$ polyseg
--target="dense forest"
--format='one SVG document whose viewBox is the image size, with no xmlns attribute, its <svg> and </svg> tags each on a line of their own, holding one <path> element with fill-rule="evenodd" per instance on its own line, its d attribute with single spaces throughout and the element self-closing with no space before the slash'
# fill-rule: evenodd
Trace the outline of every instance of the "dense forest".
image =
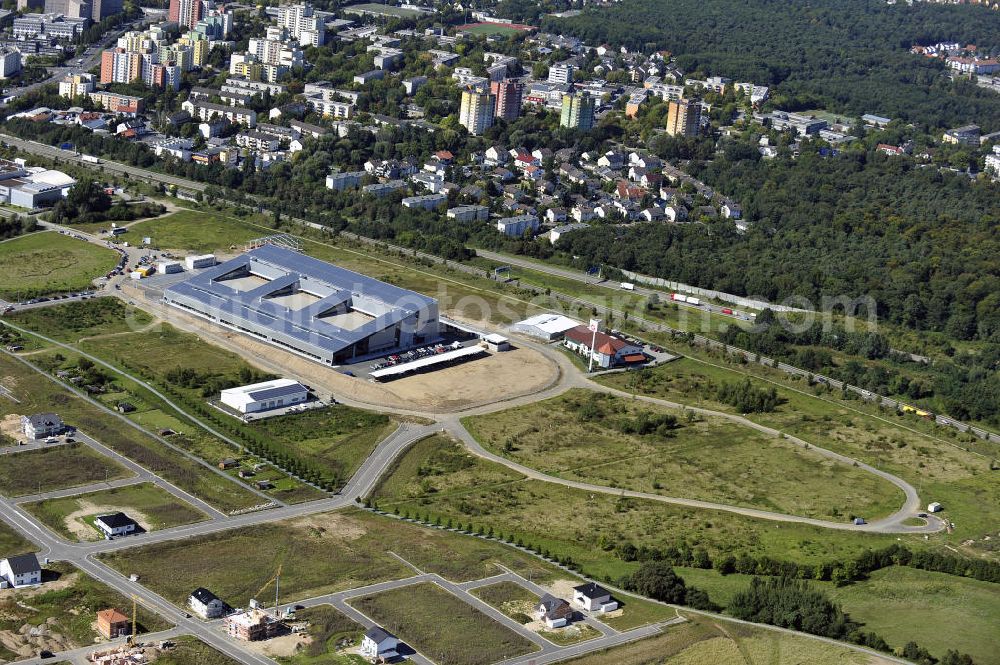
<svg viewBox="0 0 1000 665">
<path fill-rule="evenodd" d="M 790 3 L 780 0 L 741 2 L 734 0 L 627 0 L 607 7 L 586 10 L 579 16 L 562 19 L 547 16 L 542 23 L 543 30 L 574 35 L 593 43 L 623 44 L 636 51 L 670 50 L 684 72 L 720 75 L 776 87 L 774 103 L 788 110 L 822 107 L 854 117 L 871 112 L 931 127 L 944 127 L 976 122 L 989 131 L 1000 130 L 1000 96 L 969 84 L 953 84 L 943 76 L 943 62 L 909 54 L 910 46 L 948 41 L 977 45 L 983 54 L 1000 50 L 1000 15 L 985 8 L 924 3 L 889 5 L 869 0 L 808 0 Z M 532 13 L 531 2 L 507 2 L 505 11 Z"/>
<path fill-rule="evenodd" d="M 824 297 L 874 298 L 879 318 L 920 330 L 943 331 L 957 339 L 1000 340 L 1000 212 L 995 185 L 971 181 L 965 176 L 861 151 L 847 151 L 835 157 L 823 157 L 818 147 L 804 146 L 798 159 L 761 160 L 753 144 L 733 144 L 710 163 L 691 163 L 690 172 L 744 204 L 744 214 L 753 224 L 748 232 L 740 235 L 729 221 L 686 225 L 635 225 L 628 228 L 601 226 L 567 236 L 561 248 L 591 264 L 598 262 L 736 294 L 758 296 L 773 302 L 800 295 L 819 309 Z"/>
<path fill-rule="evenodd" d="M 22 219 L 18 214 L 11 217 L 0 217 L 0 240 L 6 240 L 31 231 L 35 230 L 35 223 L 33 219 Z"/>
<path fill-rule="evenodd" d="M 885 337 L 877 333 L 849 332 L 838 326 L 829 326 L 819 322 L 793 329 L 779 321 L 770 310 L 765 310 L 758 316 L 752 331 L 731 327 L 720 335 L 721 341 L 773 358 L 777 358 L 809 371 L 823 374 L 882 395 L 893 395 L 928 406 L 935 411 L 942 411 L 961 419 L 972 419 L 1000 426 L 1000 349 L 1000 344 L 989 343 L 974 352 L 951 350 L 950 357 L 937 359 L 933 365 L 924 365 L 891 350 Z M 838 352 L 849 356 L 847 362 L 837 362 L 833 354 Z M 878 360 L 882 362 L 870 363 L 865 360 Z"/>
</svg>

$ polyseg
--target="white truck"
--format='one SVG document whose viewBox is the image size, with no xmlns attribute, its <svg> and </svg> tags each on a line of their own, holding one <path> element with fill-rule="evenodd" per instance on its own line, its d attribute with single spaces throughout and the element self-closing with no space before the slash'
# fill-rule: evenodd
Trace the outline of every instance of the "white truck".
<svg viewBox="0 0 1000 665">
<path fill-rule="evenodd" d="M 633 291 L 635 290 L 635 286 L 633 283 L 625 282 L 621 282 L 620 284 L 620 288 L 624 290 Z"/>
<path fill-rule="evenodd" d="M 100 159 L 94 156 L 85 154 L 80 154 L 81 161 L 94 164 L 100 164 Z"/>
</svg>

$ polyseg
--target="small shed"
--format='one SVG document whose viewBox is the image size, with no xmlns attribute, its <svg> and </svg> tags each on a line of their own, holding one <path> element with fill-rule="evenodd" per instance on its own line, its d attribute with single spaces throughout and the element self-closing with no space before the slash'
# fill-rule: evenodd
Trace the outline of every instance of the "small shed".
<svg viewBox="0 0 1000 665">
<path fill-rule="evenodd" d="M 510 344 L 509 339 L 501 335 L 493 333 L 483 338 L 487 349 L 492 352 L 501 352 L 510 350 Z"/>
<path fill-rule="evenodd" d="M 933 513 L 939 512 L 943 510 L 942 504 L 938 502 L 932 502 L 928 504 L 927 509 L 928 512 Z"/>
</svg>

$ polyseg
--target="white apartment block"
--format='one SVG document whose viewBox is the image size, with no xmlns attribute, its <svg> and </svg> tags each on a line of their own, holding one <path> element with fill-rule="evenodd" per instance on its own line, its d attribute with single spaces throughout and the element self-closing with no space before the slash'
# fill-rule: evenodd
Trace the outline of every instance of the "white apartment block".
<svg viewBox="0 0 1000 665">
<path fill-rule="evenodd" d="M 190 113 L 192 117 L 204 121 L 208 121 L 214 118 L 219 119 L 225 119 L 235 124 L 245 125 L 251 128 L 256 127 L 257 117 L 255 111 L 248 109 L 205 102 L 187 100 L 181 104 L 182 109 Z"/>
<path fill-rule="evenodd" d="M 572 83 L 576 67 L 568 63 L 558 63 L 550 66 L 548 77 L 548 82 L 552 83 L 561 84 Z"/>
</svg>

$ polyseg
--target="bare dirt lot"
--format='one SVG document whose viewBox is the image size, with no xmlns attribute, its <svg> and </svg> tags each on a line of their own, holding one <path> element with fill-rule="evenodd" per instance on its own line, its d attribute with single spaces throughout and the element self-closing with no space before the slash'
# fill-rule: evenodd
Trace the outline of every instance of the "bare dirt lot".
<svg viewBox="0 0 1000 665">
<path fill-rule="evenodd" d="M 127 295 L 135 296 L 135 303 L 180 329 L 198 334 L 204 340 L 237 353 L 248 361 L 267 371 L 293 376 L 313 387 L 323 399 L 331 395 L 336 399 L 403 411 L 426 412 L 449 412 L 535 393 L 548 387 L 558 380 L 559 370 L 555 363 L 533 349 L 523 348 L 494 354 L 462 364 L 381 384 L 347 376 L 301 357 L 240 334 L 215 326 L 208 322 L 148 300 L 143 292 L 130 285 L 125 287 Z"/>
<path fill-rule="evenodd" d="M 117 512 L 119 507 L 107 505 L 96 505 L 88 501 L 82 501 L 79 509 L 66 516 L 65 521 L 66 528 L 80 541 L 100 539 L 100 534 L 82 518 L 89 516 Z M 149 531 L 151 527 L 151 522 L 145 514 L 133 508 L 129 508 L 129 514 L 144 530 Z"/>
<path fill-rule="evenodd" d="M 0 433 L 8 436 L 16 440 L 21 440 L 23 436 L 20 420 L 22 415 L 16 414 L 9 414 L 0 421 Z"/>
</svg>

